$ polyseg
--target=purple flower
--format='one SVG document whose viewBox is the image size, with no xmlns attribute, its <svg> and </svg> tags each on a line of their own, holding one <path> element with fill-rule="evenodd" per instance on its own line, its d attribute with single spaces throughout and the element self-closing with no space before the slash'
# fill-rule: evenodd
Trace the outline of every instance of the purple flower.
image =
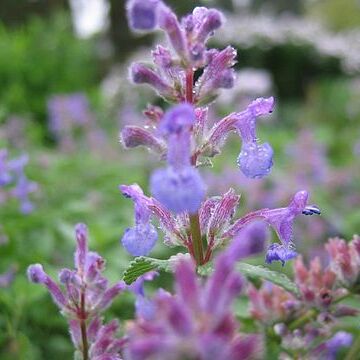
<svg viewBox="0 0 360 360">
<path fill-rule="evenodd" d="M 85 95 L 81 93 L 75 93 L 67 95 L 60 95 L 52 96 L 48 101 L 47 108 L 48 106 L 49 124 L 50 129 L 56 137 L 60 137 L 65 134 L 66 134 L 71 130 L 73 126 L 84 126 L 92 121 L 92 114 L 91 114 L 88 101 Z"/>
<path fill-rule="evenodd" d="M 155 71 L 146 65 L 139 63 L 134 63 L 130 69 L 130 77 L 132 81 L 136 84 L 147 84 L 154 88 L 159 94 L 165 98 L 170 99 L 174 99 L 174 92 L 172 88 L 169 83 L 165 80 Z"/>
<path fill-rule="evenodd" d="M 126 229 L 121 241 L 124 247 L 131 255 L 135 256 L 139 256 L 148 255 L 151 251 L 155 245 L 157 240 L 158 236 L 157 232 L 153 225 L 149 224 L 140 224 L 135 227 Z"/>
<path fill-rule="evenodd" d="M 125 284 L 122 280 L 109 288 L 107 279 L 102 274 L 105 268 L 105 261 L 96 253 L 88 250 L 88 236 L 87 227 L 83 224 L 78 224 L 75 229 L 77 244 L 74 258 L 75 270 L 64 269 L 59 272 L 59 279 L 63 289 L 44 271 L 42 265 L 38 264 L 30 265 L 26 271 L 30 282 L 46 285 L 53 299 L 64 315 L 68 318 L 72 340 L 79 353 L 82 353 L 83 349 L 81 331 L 81 323 L 85 326 L 87 336 L 90 347 L 89 353 L 90 355 L 89 359 L 101 359 L 105 356 L 112 355 L 114 359 L 119 359 L 118 354 L 124 342 L 114 337 L 119 324 L 112 322 L 106 325 L 102 326 L 99 316 L 101 312 L 105 310 L 111 304 L 115 297 L 125 289 Z"/>
<path fill-rule="evenodd" d="M 168 137 L 168 151 L 167 156 L 168 168 L 160 169 L 154 171 L 150 179 L 150 188 L 153 196 L 163 204 L 167 208 L 175 213 L 188 212 L 193 213 L 198 210 L 205 195 L 205 186 L 198 170 L 191 166 L 190 155 L 190 139 L 191 135 L 190 130 L 195 121 L 195 113 L 193 107 L 188 104 L 180 104 L 166 112 L 159 126 L 159 131 Z"/>
<path fill-rule="evenodd" d="M 275 243 L 270 245 L 267 251 L 266 258 L 266 263 L 270 264 L 274 261 L 281 261 L 281 262 L 284 267 L 285 262 L 294 258 L 298 255 L 296 251 L 290 246 L 277 244 L 278 243 Z"/>
<path fill-rule="evenodd" d="M 299 215 L 303 214 L 308 215 L 309 213 L 313 214 L 310 209 L 318 208 L 312 205 L 310 206 L 307 205 L 308 197 L 308 191 L 298 191 L 293 198 L 288 206 L 284 208 L 272 209 L 263 209 L 250 213 L 234 222 L 223 235 L 224 238 L 236 236 L 240 230 L 244 228 L 248 223 L 258 219 L 262 219 L 274 228 L 282 244 L 274 244 L 270 245 L 266 258 L 266 262 L 270 263 L 273 261 L 280 260 L 284 265 L 285 261 L 295 257 L 296 253 L 294 249 L 293 236 L 293 223 L 295 218 Z"/>
<path fill-rule="evenodd" d="M 16 271 L 16 267 L 15 266 L 11 266 L 5 273 L 0 274 L 0 288 L 5 288 L 10 286 L 14 280 L 15 278 Z"/>
<path fill-rule="evenodd" d="M 238 113 L 233 113 L 216 123 L 210 131 L 199 152 L 207 156 L 214 156 L 220 152 L 220 149 L 223 145 L 230 132 L 235 131 L 239 134 L 242 140 L 242 147 L 237 162 L 244 175 L 249 178 L 261 178 L 269 173 L 273 163 L 272 159 L 273 155 L 273 151 L 269 143 L 259 144 L 256 134 L 256 117 L 264 115 L 273 112 L 274 102 L 274 98 L 259 98 L 249 104 L 246 110 Z"/>
<path fill-rule="evenodd" d="M 168 7 L 161 3 L 161 6 L 159 6 L 159 27 L 166 32 L 168 39 L 176 53 L 183 59 L 187 59 L 187 45 L 184 31 L 181 27 L 178 21 L 176 14 Z"/>
<path fill-rule="evenodd" d="M 177 214 L 183 212 L 195 213 L 199 208 L 205 196 L 205 187 L 202 179 L 198 171 L 190 166 L 177 170 L 171 167 L 155 170 L 152 175 L 150 181 L 150 186 L 153 196 L 158 200 L 168 209 Z"/>
<path fill-rule="evenodd" d="M 143 192 L 136 184 L 131 187 L 127 186 L 121 186 L 120 189 L 125 197 L 131 198 L 134 202 L 135 212 L 135 226 L 126 230 L 121 241 L 124 247 L 131 255 L 135 256 L 148 255 L 155 245 L 158 237 L 156 229 L 150 222 L 150 211 L 146 203 L 144 203 Z"/>
<path fill-rule="evenodd" d="M 136 296 L 136 300 L 135 304 L 136 314 L 138 318 L 143 318 L 147 320 L 151 320 L 154 316 L 155 312 L 155 307 L 153 302 L 145 295 L 144 288 L 144 281 L 152 281 L 159 274 L 155 271 L 151 271 L 141 276 L 133 283 L 128 287 Z"/>
<path fill-rule="evenodd" d="M 229 88 L 233 87 L 235 77 L 234 70 L 230 68 L 235 65 L 236 61 L 235 61 L 237 53 L 235 49 L 229 46 L 221 51 L 213 49 L 208 53 L 208 64 L 205 68 L 203 73 L 196 84 L 195 90 L 199 98 L 204 99 L 213 97 L 219 88 Z"/>
<path fill-rule="evenodd" d="M 135 31 L 150 31 L 155 29 L 158 23 L 158 19 L 157 10 L 160 0 L 131 0 L 127 2 L 127 15 L 130 27 Z"/>
<path fill-rule="evenodd" d="M 175 296 L 160 289 L 153 300 L 154 314 L 149 320 L 139 316 L 128 332 L 129 342 L 125 354 L 128 359 L 134 360 L 159 359 L 173 359 L 194 358 L 202 360 L 211 359 L 251 359 L 261 346 L 258 338 L 253 336 L 243 337 L 238 334 L 238 324 L 231 310 L 231 305 L 242 289 L 243 281 L 240 275 L 233 270 L 235 258 L 227 252 L 219 256 L 216 261 L 214 273 L 202 285 L 198 280 L 193 262 L 181 260 L 176 267 L 175 284 Z"/>
<path fill-rule="evenodd" d="M 336 359 L 337 354 L 341 348 L 348 348 L 352 345 L 353 338 L 352 334 L 348 333 L 344 331 L 338 331 L 333 337 L 326 342 L 326 348 L 328 352 L 329 359 Z"/>
<path fill-rule="evenodd" d="M 159 154 L 164 154 L 166 147 L 162 140 L 147 130 L 137 126 L 125 126 L 121 133 L 120 141 L 126 149 L 135 147 L 139 146 L 143 146 L 152 151 Z"/>
<path fill-rule="evenodd" d="M 273 164 L 273 150 L 271 146 L 267 143 L 259 145 L 256 141 L 249 143 L 243 143 L 238 159 L 237 163 L 244 175 L 249 178 L 261 178 L 265 176 L 269 173 L 271 168 Z"/>
<path fill-rule="evenodd" d="M 0 149 L 0 187 L 3 187 L 7 185 L 12 181 L 12 177 L 9 171 L 9 167 L 7 157 L 8 157 L 7 150 L 5 149 Z"/>
<path fill-rule="evenodd" d="M 130 198 L 135 202 L 139 204 L 140 208 L 143 208 L 145 212 L 147 211 L 157 218 L 160 223 L 160 229 L 164 232 L 165 236 L 164 241 L 171 245 L 185 245 L 187 240 L 183 233 L 181 228 L 180 223 L 173 215 L 170 211 L 165 208 L 160 202 L 153 198 L 148 197 L 144 195 L 142 189 L 136 184 L 131 185 L 121 185 L 120 190 L 124 196 Z M 137 216 L 135 212 L 135 218 Z"/>
<path fill-rule="evenodd" d="M 16 158 L 11 159 L 7 159 L 7 152 L 4 148 L 0 152 L 0 187 L 5 187 L 6 185 L 7 194 L 14 197 L 18 199 L 20 203 L 20 210 L 23 214 L 27 214 L 32 212 L 34 207 L 29 198 L 29 194 L 36 191 L 38 187 L 36 183 L 31 181 L 26 177 L 25 172 L 25 167 L 29 161 L 28 155 L 24 154 Z"/>
</svg>

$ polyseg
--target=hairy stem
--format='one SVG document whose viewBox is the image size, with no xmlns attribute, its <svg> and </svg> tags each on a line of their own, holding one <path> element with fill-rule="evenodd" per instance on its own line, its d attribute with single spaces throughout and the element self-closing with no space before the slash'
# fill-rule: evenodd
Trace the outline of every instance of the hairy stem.
<svg viewBox="0 0 360 360">
<path fill-rule="evenodd" d="M 203 264 L 204 260 L 204 253 L 200 226 L 199 215 L 197 211 L 195 214 L 190 214 L 190 229 L 192 242 L 192 246 L 193 252 L 197 265 Z M 192 68 L 188 68 L 186 72 L 186 87 L 185 92 L 186 90 L 185 97 L 187 102 L 191 104 L 194 102 L 193 95 L 193 91 L 194 73 Z M 194 163 L 194 159 L 192 159 L 192 163 Z M 196 158 L 195 161 L 196 164 Z"/>
<path fill-rule="evenodd" d="M 82 291 L 81 296 L 81 313 L 80 326 L 81 330 L 82 344 L 83 360 L 87 360 L 89 359 L 88 355 L 88 351 L 89 345 L 88 347 L 87 331 L 86 326 L 85 301 L 85 295 L 84 291 Z"/>
<path fill-rule="evenodd" d="M 202 241 L 200 227 L 199 217 L 198 213 L 194 214 L 190 214 L 190 226 L 192 242 L 193 249 L 194 255 L 197 265 L 200 265 L 204 263 L 203 254 L 204 253 Z"/>
<path fill-rule="evenodd" d="M 186 87 L 185 92 L 186 90 L 185 97 L 187 102 L 191 104 L 193 104 L 193 89 L 194 73 L 192 69 L 190 67 L 186 72 Z"/>
</svg>

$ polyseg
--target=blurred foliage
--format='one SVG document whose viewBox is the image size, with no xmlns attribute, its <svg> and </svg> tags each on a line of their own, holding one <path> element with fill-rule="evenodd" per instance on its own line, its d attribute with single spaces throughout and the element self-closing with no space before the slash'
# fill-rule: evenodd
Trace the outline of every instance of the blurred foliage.
<svg viewBox="0 0 360 360">
<path fill-rule="evenodd" d="M 360 4 L 358 0 L 318 0 L 316 1 L 308 1 L 307 8 L 307 12 L 316 19 L 320 19 L 324 22 L 330 27 L 336 30 L 348 29 L 360 26 Z"/>
<path fill-rule="evenodd" d="M 0 23 L 0 79 L 1 86 L 0 91 L 0 122 L 12 113 L 21 114 L 30 114 L 37 121 L 44 122 L 46 115 L 46 100 L 51 94 L 78 91 L 84 89 L 88 92 L 94 91 L 98 80 L 96 63 L 94 53 L 94 44 L 90 41 L 79 40 L 74 36 L 70 20 L 65 14 L 58 14 L 50 19 L 33 18 L 27 23 L 15 29 L 9 29 Z"/>
<path fill-rule="evenodd" d="M 133 219 L 133 204 L 121 196 L 117 188 L 118 184 L 137 182 L 146 189 L 149 173 L 153 165 L 144 150 L 123 153 L 117 143 L 117 120 L 111 118 L 101 119 L 110 134 L 108 141 L 115 150 L 111 154 L 93 152 L 84 146 L 73 153 L 62 153 L 57 149 L 49 148 L 40 143 L 41 135 L 45 133 L 46 101 L 52 94 L 86 91 L 88 95 L 98 96 L 100 75 L 93 40 L 79 40 L 73 34 L 70 19 L 61 13 L 50 19 L 35 18 L 14 30 L 0 23 L 0 125 L 12 113 L 27 115 L 34 119 L 26 128 L 27 150 L 31 158 L 27 171 L 28 177 L 39 184 L 40 190 L 32 197 L 38 209 L 27 217 L 18 213 L 18 204 L 13 200 L 0 208 L 0 221 L 9 239 L 8 243 L 0 247 L 0 274 L 13 264 L 17 267 L 17 275 L 11 287 L 0 290 L 0 358 L 6 360 L 71 359 L 72 348 L 64 318 L 59 315 L 57 309 L 44 289 L 28 283 L 25 276 L 25 269 L 31 263 L 43 263 L 52 276 L 64 266 L 72 266 L 74 245 L 73 226 L 80 221 L 88 224 L 90 232 L 90 248 L 104 256 L 107 261 L 107 274 L 112 282 L 119 278 L 129 263 L 130 258 L 119 245 L 119 239 L 126 227 L 131 226 Z M 264 68 L 271 72 L 275 83 L 275 91 L 281 100 L 277 106 L 277 123 L 263 123 L 259 132 L 260 138 L 268 140 L 274 147 L 276 160 L 275 167 L 286 173 L 286 155 L 284 148 L 296 138 L 296 132 L 303 127 L 311 127 L 319 140 L 328 146 L 331 164 L 357 169 L 358 159 L 352 148 L 360 136 L 359 90 L 355 92 L 351 80 L 341 73 L 337 61 L 320 57 L 308 48 L 288 44 L 284 47 L 239 49 L 239 65 Z M 312 196 L 324 207 L 324 218 L 329 212 L 334 216 L 345 207 L 349 207 L 342 231 L 347 235 L 359 231 L 360 210 L 338 202 L 333 194 L 323 195 L 328 189 L 322 188 Z M 111 13 L 112 23 L 118 22 L 113 39 L 117 43 L 119 56 L 126 46 L 131 49 L 135 45 L 127 32 L 122 2 L 113 0 Z M 331 0 L 313 3 L 314 14 L 318 11 L 328 18 L 334 17 L 334 27 L 355 24 L 356 10 L 346 10 L 350 4 L 343 7 L 342 11 L 348 11 L 350 20 L 332 15 L 326 7 L 341 6 L 342 1 Z M 131 318 L 133 311 L 130 294 L 117 299 L 106 317 Z M 214 161 L 215 171 L 220 173 L 227 164 L 235 169 L 239 145 L 238 141 Z M 241 298 L 237 305 L 237 311 L 243 322 L 243 328 L 253 332 L 254 322 L 249 318 L 246 299 Z M 160 241 L 152 256 L 161 258 L 170 253 Z M 194 4 L 190 1 L 176 2 L 176 9 L 183 12 Z M 170 278 L 161 276 L 155 284 L 169 288 Z M 240 211 L 246 213 L 245 200 L 250 194 L 243 194 Z M 269 358 L 277 358 L 278 347 L 275 345 Z M 149 100 L 139 98 L 134 101 L 143 104 Z M 301 11 L 297 0 L 294 4 L 295 11 Z M 284 1 L 278 1 L 279 11 L 284 7 Z M 97 113 L 107 113 L 100 106 Z M 257 265 L 263 262 L 262 257 L 256 260 Z M 311 239 L 321 243 L 326 239 Z M 279 263 L 272 268 L 281 269 Z M 231 112 L 239 105 L 234 103 Z M 18 148 L 9 150 L 18 153 Z M 284 272 L 291 268 L 288 264 Z"/>
</svg>

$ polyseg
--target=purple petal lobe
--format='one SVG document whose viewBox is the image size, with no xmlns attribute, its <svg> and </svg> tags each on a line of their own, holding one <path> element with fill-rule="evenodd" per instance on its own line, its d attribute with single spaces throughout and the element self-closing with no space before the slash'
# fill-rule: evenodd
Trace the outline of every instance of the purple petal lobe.
<svg viewBox="0 0 360 360">
<path fill-rule="evenodd" d="M 127 229 L 124 234 L 122 238 L 121 242 L 124 247 L 131 255 L 136 256 L 144 256 L 149 254 L 155 245 L 157 240 L 158 236 L 157 232 L 155 228 L 152 224 L 146 223 L 148 224 L 140 224 L 134 227 Z"/>
<path fill-rule="evenodd" d="M 29 281 L 33 282 L 34 283 L 45 283 L 47 276 L 43 269 L 42 265 L 40 264 L 32 264 L 34 265 L 30 265 L 27 270 L 27 274 Z"/>
<path fill-rule="evenodd" d="M 186 130 L 190 130 L 191 126 L 195 123 L 195 112 L 193 107 L 189 104 L 183 103 L 172 108 L 166 112 L 163 118 L 160 126 L 160 130 L 163 134 L 167 135 L 174 134 L 178 134 Z"/>
<path fill-rule="evenodd" d="M 154 171 L 150 179 L 150 188 L 154 197 L 168 209 L 176 213 L 180 213 L 186 211 L 194 213 L 198 210 L 205 195 L 205 185 L 198 171 L 194 168 L 190 167 L 186 167 L 178 171 L 174 171 L 171 167 Z"/>
<path fill-rule="evenodd" d="M 157 6 L 159 2 L 158 0 L 133 0 L 128 2 L 127 9 L 127 13 L 128 19 L 130 26 L 133 30 L 148 31 L 153 30 L 157 25 Z"/>
<path fill-rule="evenodd" d="M 296 251 L 293 250 L 290 246 L 274 243 L 269 246 L 266 256 L 266 263 L 270 264 L 274 261 L 281 261 L 281 262 L 284 267 L 285 261 L 290 260 L 296 257 L 297 255 Z"/>
<path fill-rule="evenodd" d="M 267 143 L 262 144 L 260 145 L 255 142 L 248 143 L 243 143 L 241 151 L 238 158 L 238 164 L 241 170 L 247 178 L 261 178 L 269 174 L 271 168 L 273 164 L 272 157 L 273 159 L 273 150 L 271 146 Z"/>
</svg>

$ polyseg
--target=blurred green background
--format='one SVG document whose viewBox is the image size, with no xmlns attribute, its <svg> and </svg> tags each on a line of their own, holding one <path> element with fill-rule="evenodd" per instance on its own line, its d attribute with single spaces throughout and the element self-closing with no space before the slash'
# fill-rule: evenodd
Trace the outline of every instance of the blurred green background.
<svg viewBox="0 0 360 360">
<path fill-rule="evenodd" d="M 38 184 L 38 190 L 30 195 L 36 209 L 29 215 L 20 214 L 16 200 L 0 202 L 0 274 L 15 268 L 15 278 L 0 288 L 0 359 L 71 359 L 72 348 L 64 321 L 44 290 L 27 282 L 25 271 L 29 263 L 40 262 L 53 276 L 62 267 L 71 266 L 74 246 L 73 226 L 83 221 L 90 227 L 91 248 L 107 258 L 107 273 L 112 282 L 120 277 L 130 258 L 118 244 L 125 227 L 132 225 L 132 203 L 119 195 L 118 184 L 137 182 L 146 189 L 148 175 L 157 162 L 145 149 L 125 152 L 118 142 L 118 132 L 124 124 L 141 123 L 141 111 L 148 102 L 156 101 L 153 93 L 145 88 L 135 88 L 127 81 L 127 67 L 131 59 L 143 57 L 157 39 L 153 36 L 134 36 L 128 32 L 123 0 L 51 0 L 3 0 L 0 4 L 0 148 L 7 148 L 11 158 L 27 152 L 30 159 L 25 174 Z M 231 44 L 238 49 L 238 80 L 234 89 L 220 96 L 211 113 L 214 120 L 231 111 L 241 110 L 252 98 L 273 94 L 276 98 L 276 111 L 271 117 L 259 121 L 259 138 L 274 145 L 275 163 L 272 174 L 265 180 L 246 181 L 235 166 L 240 146 L 237 138 L 231 138 L 224 152 L 214 160 L 214 168 L 202 170 L 209 184 L 209 193 L 217 195 L 232 185 L 242 196 L 239 214 L 266 206 L 285 206 L 293 193 L 303 187 L 310 191 L 312 201 L 322 209 L 323 215 L 319 220 L 306 219 L 298 221 L 294 240 L 306 257 L 321 255 L 321 246 L 329 236 L 341 236 L 347 239 L 359 231 L 360 221 L 360 25 L 360 3 L 356 0 L 275 0 L 173 1 L 169 2 L 180 15 L 190 11 L 195 5 L 214 6 L 224 9 L 228 18 L 225 29 L 212 40 L 213 46 L 222 47 Z M 49 101 L 55 96 L 70 97 L 76 94 L 84 95 L 88 101 L 80 110 L 73 105 L 86 119 L 74 124 L 70 121 L 59 130 L 49 110 Z M 117 301 L 107 315 L 126 319 L 132 317 L 131 295 L 126 295 Z M 171 252 L 159 242 L 153 256 L 164 257 Z M 160 278 L 159 283 L 166 286 L 167 278 Z"/>
</svg>

